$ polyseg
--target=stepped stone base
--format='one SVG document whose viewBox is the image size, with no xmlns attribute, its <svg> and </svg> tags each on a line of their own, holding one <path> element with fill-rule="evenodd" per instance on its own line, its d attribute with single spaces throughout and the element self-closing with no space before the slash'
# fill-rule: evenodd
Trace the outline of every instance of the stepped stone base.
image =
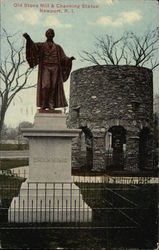
<svg viewBox="0 0 159 250">
<path fill-rule="evenodd" d="M 17 223 L 52 222 L 90 222 L 92 219 L 92 209 L 83 201 L 82 196 L 79 188 L 75 184 L 71 183 L 64 184 L 48 183 L 50 184 L 44 183 L 38 184 L 34 183 L 30 183 L 26 181 L 26 182 L 22 184 L 18 197 L 14 197 L 8 212 L 8 221 Z"/>
</svg>

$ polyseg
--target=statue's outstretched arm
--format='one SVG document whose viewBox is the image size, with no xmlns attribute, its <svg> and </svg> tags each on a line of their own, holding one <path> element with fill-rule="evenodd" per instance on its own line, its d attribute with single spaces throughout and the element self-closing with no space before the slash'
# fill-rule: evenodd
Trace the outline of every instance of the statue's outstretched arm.
<svg viewBox="0 0 159 250">
<path fill-rule="evenodd" d="M 23 36 L 26 40 L 26 59 L 30 67 L 31 68 L 32 68 L 39 64 L 39 56 L 41 45 L 41 43 L 34 43 L 30 37 L 27 33 L 24 33 Z"/>
<path fill-rule="evenodd" d="M 27 33 L 24 33 L 23 36 L 27 41 L 32 41 L 30 37 Z"/>
<path fill-rule="evenodd" d="M 41 42 L 35 43 L 28 34 L 29 33 L 24 33 L 23 36 L 26 40 L 28 44 L 32 44 L 33 45 L 34 44 L 35 45 L 37 50 L 39 50 L 41 48 L 42 44 Z"/>
</svg>

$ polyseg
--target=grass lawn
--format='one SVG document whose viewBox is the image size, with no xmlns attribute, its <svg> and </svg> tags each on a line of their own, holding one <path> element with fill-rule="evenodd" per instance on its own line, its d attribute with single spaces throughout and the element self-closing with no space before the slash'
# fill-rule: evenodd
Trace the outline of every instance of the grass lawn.
<svg viewBox="0 0 159 250">
<path fill-rule="evenodd" d="M 70 226 L 73 224 L 60 224 L 55 225 L 60 227 L 63 225 L 63 229 L 59 230 L 52 230 L 52 234 L 49 235 L 51 224 L 36 225 L 36 229 L 42 225 L 44 229 L 41 234 L 41 240 L 40 237 L 40 230 L 26 230 L 22 242 L 22 246 L 25 238 L 25 247 L 21 249 L 24 249 L 31 241 L 27 239 L 34 239 L 33 232 L 37 233 L 36 242 L 37 243 L 40 238 L 40 244 L 38 247 L 43 246 L 47 246 L 45 249 L 51 249 L 47 244 L 53 244 L 57 241 L 56 247 L 59 247 L 58 242 L 61 242 L 61 234 L 63 241 L 64 239 L 63 245 L 69 247 L 66 249 L 71 249 L 72 246 L 77 247 L 82 247 L 82 249 L 86 249 L 86 245 L 92 249 L 102 249 L 103 246 L 110 247 L 105 249 L 119 249 L 122 245 L 123 249 L 129 249 L 130 246 L 136 249 L 155 249 L 157 231 L 156 227 L 157 209 L 156 205 L 157 191 L 155 185 L 122 185 L 90 183 L 75 183 L 80 187 L 83 198 L 88 205 L 92 208 L 93 216 L 93 221 L 89 225 L 81 223 L 79 226 L 90 227 L 90 230 L 82 229 L 81 233 L 75 234 L 78 227 L 78 222 L 72 225 L 77 229 L 72 231 L 67 229 L 66 232 L 68 233 L 67 238 L 64 232 L 66 226 Z M 2 218 L 6 216 L 7 220 L 7 211 L 13 197 L 18 195 L 21 184 L 24 180 L 12 177 L 0 176 L 0 182 L 1 186 L 0 193 L 2 200 L 1 208 Z M 18 244 L 21 237 L 19 237 L 21 231 L 15 230 L 15 238 Z M 11 237 L 8 234 L 5 240 L 7 244 Z M 105 228 L 94 231 L 96 226 Z M 53 238 L 58 231 L 60 235 L 56 235 L 57 239 Z M 30 236 L 26 237 L 26 232 L 30 232 Z M 128 229 L 128 227 L 135 226 L 135 229 Z M 115 227 L 125 227 L 125 229 L 118 229 Z M 136 226 L 135 222 L 139 223 L 141 226 Z M 10 242 L 10 246 L 13 246 L 13 242 Z M 64 238 L 66 238 L 67 242 L 65 242 Z M 108 229 L 111 227 L 115 229 Z"/>
</svg>

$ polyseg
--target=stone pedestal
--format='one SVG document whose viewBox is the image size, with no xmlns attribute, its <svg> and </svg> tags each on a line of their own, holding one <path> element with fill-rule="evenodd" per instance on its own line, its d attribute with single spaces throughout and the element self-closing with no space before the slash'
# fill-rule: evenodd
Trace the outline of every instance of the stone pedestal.
<svg viewBox="0 0 159 250">
<path fill-rule="evenodd" d="M 18 197 L 14 197 L 8 212 L 8 220 L 11 222 L 19 222 L 17 223 L 26 222 L 71 222 L 78 221 L 85 222 L 91 221 L 92 211 L 83 200 L 79 189 L 75 184 L 71 183 L 71 152 L 72 138 L 77 137 L 80 131 L 79 129 L 67 129 L 66 124 L 66 116 L 61 114 L 52 114 L 38 113 L 35 117 L 34 127 L 22 130 L 25 137 L 29 138 L 29 178 L 22 185 Z"/>
<path fill-rule="evenodd" d="M 29 148 L 30 152 L 29 159 L 29 182 L 71 182 L 71 152 L 72 138 L 78 136 L 80 130 L 76 129 L 67 129 L 66 124 L 66 116 L 61 114 L 37 114 L 35 117 L 35 123 L 34 128 L 30 129 L 23 129 L 23 135 L 29 139 Z"/>
</svg>

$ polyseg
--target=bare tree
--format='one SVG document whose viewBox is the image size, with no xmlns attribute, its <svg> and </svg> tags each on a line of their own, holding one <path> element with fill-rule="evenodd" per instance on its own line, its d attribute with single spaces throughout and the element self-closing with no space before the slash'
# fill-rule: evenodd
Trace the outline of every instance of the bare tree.
<svg viewBox="0 0 159 250">
<path fill-rule="evenodd" d="M 127 32 L 123 34 L 120 38 L 115 40 L 112 36 L 108 35 L 102 37 L 96 38 L 95 44 L 95 48 L 91 51 L 83 50 L 80 55 L 81 61 L 85 61 L 90 62 L 97 65 L 103 65 L 101 64 L 110 65 L 117 65 L 122 64 L 140 66 L 147 66 L 153 69 L 159 66 L 159 60 L 156 55 L 159 51 L 159 28 L 157 28 L 150 32 L 148 32 L 142 36 L 138 36 L 131 32 Z"/>
<path fill-rule="evenodd" d="M 149 65 L 149 66 L 152 70 L 158 66 L 159 66 L 159 59 L 154 57 L 159 50 L 159 28 L 156 28 L 156 29 L 152 31 L 147 33 L 143 36 L 138 36 L 131 32 L 128 36 L 128 40 L 127 47 L 130 54 L 135 64 L 135 66 L 142 66 Z"/>
<path fill-rule="evenodd" d="M 85 50 L 82 53 L 81 57 L 82 61 L 86 61 L 91 62 L 98 65 L 104 64 L 109 65 L 107 64 L 117 65 L 119 64 L 124 55 L 125 45 L 126 47 L 126 41 L 125 36 L 123 36 L 120 38 L 116 40 L 113 40 L 115 39 L 111 36 L 107 35 L 104 37 L 97 38 L 96 36 L 95 49 L 91 52 L 89 52 Z"/>
<path fill-rule="evenodd" d="M 28 84 L 28 80 L 30 75 L 32 71 L 33 70 L 27 67 L 26 69 L 26 61 L 24 57 L 24 42 L 18 45 L 19 41 L 17 39 L 17 33 L 13 35 L 9 35 L 5 29 L 3 29 L 3 32 L 1 42 L 4 48 L 8 49 L 6 53 L 2 52 L 2 60 L 0 64 L 0 78 L 1 82 L 0 89 L 1 108 L 0 119 L 0 130 L 1 132 L 3 126 L 6 112 L 14 97 L 22 90 L 34 87 L 36 85 L 34 84 Z"/>
</svg>

